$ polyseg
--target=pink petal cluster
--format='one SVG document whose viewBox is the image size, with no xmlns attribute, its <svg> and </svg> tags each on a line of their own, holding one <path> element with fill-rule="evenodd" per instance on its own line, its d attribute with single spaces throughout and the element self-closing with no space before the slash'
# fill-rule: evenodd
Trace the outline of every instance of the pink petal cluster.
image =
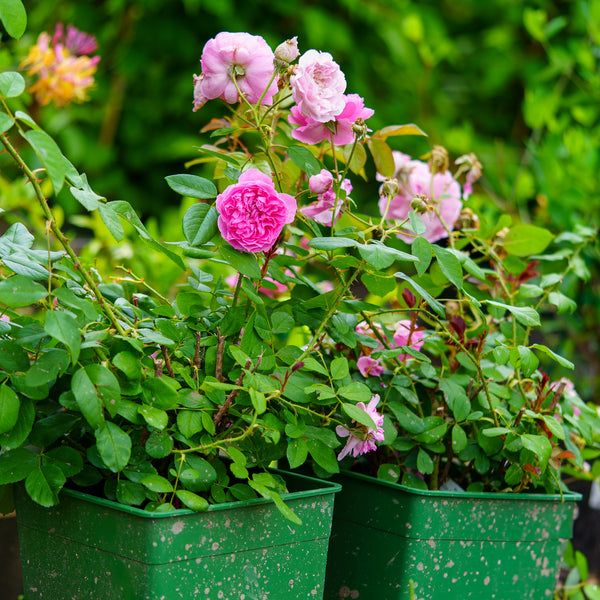
<svg viewBox="0 0 600 600">
<path fill-rule="evenodd" d="M 325 169 L 322 169 L 319 174 L 314 175 L 309 178 L 309 189 L 314 193 L 318 194 L 322 194 L 328 191 L 332 188 L 333 184 L 333 174 L 329 171 Z"/>
<path fill-rule="evenodd" d="M 397 321 L 396 330 L 393 336 L 394 343 L 392 347 L 406 346 L 418 351 L 423 346 L 425 333 L 417 328 L 409 319 Z M 398 360 L 405 361 L 411 357 L 407 354 L 402 354 L 398 356 Z"/>
<path fill-rule="evenodd" d="M 331 139 L 333 130 L 333 143 L 339 146 L 353 143 L 355 136 L 351 126 L 360 118 L 366 120 L 374 114 L 373 110 L 365 107 L 363 98 L 357 94 L 349 94 L 344 96 L 344 107 L 340 114 L 336 115 L 330 120 L 333 124 L 331 130 L 328 125 L 302 113 L 300 106 L 292 106 L 289 122 L 299 126 L 292 130 L 292 136 L 303 143 L 314 144 Z"/>
<path fill-rule="evenodd" d="M 416 195 L 423 195 L 427 197 L 432 205 L 425 213 L 419 215 L 425 226 L 426 230 L 422 237 L 432 242 L 448 237 L 448 232 L 433 208 L 433 204 L 437 207 L 446 225 L 452 230 L 459 216 L 462 208 L 462 200 L 460 186 L 449 171 L 432 174 L 428 164 L 418 160 L 412 160 L 410 156 L 396 151 L 393 152 L 396 169 L 395 177 L 398 181 L 400 188 L 399 192 L 391 201 L 387 214 L 387 218 L 401 221 L 406 219 L 411 208 L 411 202 Z M 389 200 L 385 195 L 381 194 L 379 202 L 380 212 L 384 214 Z M 398 235 L 410 244 L 415 237 L 409 235 L 400 234 Z"/>
<path fill-rule="evenodd" d="M 343 111 L 345 105 L 344 94 L 346 87 L 345 77 L 339 66 L 329 53 L 321 52 L 311 49 L 306 52 L 300 57 L 294 73 L 290 78 L 293 97 L 302 115 L 320 123 L 326 123 L 331 121 Z"/>
<path fill-rule="evenodd" d="M 299 55 L 297 36 L 296 36 L 283 42 L 275 49 L 274 55 L 276 59 L 285 63 L 290 63 L 296 59 Z"/>
<path fill-rule="evenodd" d="M 369 377 L 371 376 L 378 377 L 382 375 L 384 371 L 384 368 L 381 362 L 366 355 L 361 355 L 357 361 L 357 366 L 361 374 L 365 377 Z"/>
<path fill-rule="evenodd" d="M 336 433 L 343 438 L 349 438 L 345 446 L 340 453 L 337 460 L 340 461 L 347 455 L 351 453 L 355 457 L 371 451 L 376 450 L 376 442 L 384 441 L 383 416 L 377 412 L 376 407 L 380 399 L 379 395 L 375 394 L 371 399 L 367 406 L 362 402 L 358 402 L 356 406 L 370 416 L 376 425 L 376 429 L 360 425 L 352 431 L 341 425 L 336 426 Z M 355 432 L 360 432 L 358 437 Z"/>
<path fill-rule="evenodd" d="M 201 57 L 202 74 L 194 77 L 194 110 L 198 110 L 207 100 L 219 98 L 232 105 L 240 100 L 238 88 L 246 99 L 253 104 L 258 102 L 262 97 L 261 104 L 272 104 L 273 97 L 278 91 L 277 80 L 274 76 L 274 53 L 262 37 L 243 32 L 221 32 L 205 44 Z"/>
<path fill-rule="evenodd" d="M 268 251 L 277 240 L 284 226 L 294 220 L 297 207 L 295 198 L 287 194 L 277 192 L 271 178 L 257 169 L 249 169 L 239 177 L 238 183 L 230 185 L 217 197 L 216 208 L 219 213 L 218 224 L 222 237 L 236 249 L 248 252 Z"/>
<path fill-rule="evenodd" d="M 273 284 L 274 288 L 269 287 L 269 288 L 263 286 L 258 288 L 259 292 L 271 298 L 277 298 L 289 290 L 288 286 L 277 281 L 268 276 L 262 279 Z M 236 288 L 241 274 L 237 273 L 226 277 L 225 282 L 232 288 Z M 292 271 L 286 270 L 286 275 L 293 275 Z"/>
<path fill-rule="evenodd" d="M 58 106 L 65 106 L 72 102 L 82 102 L 86 100 L 90 89 L 94 83 L 94 76 L 100 56 L 88 56 L 98 48 L 95 37 L 68 25 L 66 38 L 63 25 L 59 23 L 52 38 L 45 31 L 40 34 L 35 45 L 30 48 L 28 53 L 20 65 L 34 79 L 34 83 L 28 88 L 41 106 L 54 102 Z"/>
<path fill-rule="evenodd" d="M 337 221 L 341 211 L 344 206 L 349 199 L 349 195 L 353 189 L 350 180 L 344 179 L 340 188 L 346 192 L 346 196 L 344 199 L 340 198 L 336 198 L 336 193 L 332 188 L 318 196 L 318 200 L 300 209 L 303 214 L 316 222 L 327 226 L 331 226 L 333 222 Z"/>
</svg>

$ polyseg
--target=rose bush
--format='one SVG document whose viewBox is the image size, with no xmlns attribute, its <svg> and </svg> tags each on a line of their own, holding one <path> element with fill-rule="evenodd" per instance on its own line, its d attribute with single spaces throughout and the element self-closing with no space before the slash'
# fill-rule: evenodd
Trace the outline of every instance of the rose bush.
<svg viewBox="0 0 600 600">
<path fill-rule="evenodd" d="M 541 360 L 571 366 L 558 352 L 530 338 L 543 317 L 574 308 L 560 288 L 580 253 L 596 232 L 582 227 L 561 236 L 505 218 L 489 222 L 462 208 L 481 169 L 472 155 L 457 158 L 453 174 L 447 153 L 435 146 L 430 156 L 414 161 L 392 149 L 406 135 L 425 135 L 416 125 L 390 125 L 371 133 L 363 120 L 372 112 L 356 94 L 346 94 L 345 76 L 329 54 L 308 49 L 294 66 L 295 48 L 273 55 L 264 41 L 248 34 L 225 33 L 208 42 L 202 54 L 202 73 L 193 79 L 196 110 L 210 97 L 239 104 L 229 115 L 206 125 L 198 159 L 187 163 L 195 171 L 166 176 L 169 188 L 187 199 L 181 238 L 165 245 L 154 237 L 126 201 L 102 198 L 44 130 L 23 111 L 12 109 L 27 85 L 19 72 L 0 73 L 0 134 L 6 153 L 26 177 L 30 198 L 38 204 L 47 223 L 46 239 L 35 240 L 17 214 L 3 215 L 11 221 L 1 239 L 0 327 L 0 486 L 23 480 L 30 496 L 43 505 L 54 505 L 64 484 L 88 488 L 124 503 L 159 511 L 184 505 L 199 510 L 211 503 L 262 496 L 274 499 L 289 518 L 294 518 L 280 502 L 281 482 L 267 471 L 272 461 L 284 461 L 293 469 L 311 463 L 318 474 L 330 476 L 346 465 L 410 484 L 437 489 L 448 482 L 492 490 L 561 489 L 561 462 L 583 469 L 583 447 L 596 445 L 600 422 L 596 411 L 548 380 L 540 368 Z M 182 273 L 168 295 L 161 295 L 130 269 L 103 272 L 81 260 L 51 208 L 53 199 L 64 187 L 118 242 L 137 234 L 143 247 L 170 259 Z M 381 200 L 380 216 L 365 214 L 350 181 L 364 177 Z M 297 115 L 323 124 L 330 134 L 312 145 L 298 144 Z M 15 138 L 35 157 L 28 162 Z M 370 172 L 369 152 L 377 173 Z"/>
</svg>

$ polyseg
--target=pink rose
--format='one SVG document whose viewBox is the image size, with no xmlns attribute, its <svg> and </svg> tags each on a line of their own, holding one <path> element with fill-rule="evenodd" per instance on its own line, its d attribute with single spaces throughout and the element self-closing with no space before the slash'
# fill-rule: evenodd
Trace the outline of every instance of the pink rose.
<svg viewBox="0 0 600 600">
<path fill-rule="evenodd" d="M 277 79 L 273 78 L 274 72 L 274 54 L 263 38 L 243 32 L 234 33 L 222 32 L 205 44 L 201 57 L 202 75 L 194 78 L 194 110 L 198 110 L 207 100 L 219 98 L 230 104 L 237 103 L 241 99 L 234 81 L 234 77 L 241 92 L 250 103 L 257 103 L 264 93 L 261 104 L 272 104 L 273 96 L 278 92 Z"/>
<path fill-rule="evenodd" d="M 394 343 L 392 347 L 406 346 L 418 351 L 423 346 L 424 340 L 424 332 L 416 328 L 409 319 L 401 320 L 396 324 L 396 330 L 393 336 Z M 407 354 L 402 354 L 398 356 L 398 360 L 405 361 L 411 357 Z"/>
<path fill-rule="evenodd" d="M 360 372 L 364 377 L 368 377 L 373 376 L 377 377 L 383 374 L 384 368 L 380 361 L 377 360 L 365 355 L 361 355 L 357 361 L 357 366 Z"/>
<path fill-rule="evenodd" d="M 341 425 L 336 426 L 336 433 L 343 438 L 348 437 L 348 440 L 338 457 L 338 462 L 351 452 L 354 457 L 377 449 L 375 442 L 384 440 L 383 420 L 383 416 L 377 413 L 376 407 L 380 399 L 379 395 L 375 394 L 366 407 L 363 402 L 358 402 L 356 406 L 370 416 L 376 425 L 376 429 L 358 424 L 356 428 L 352 431 Z"/>
<path fill-rule="evenodd" d="M 349 179 L 344 179 L 340 187 L 347 193 L 345 199 L 338 198 L 336 203 L 336 192 L 331 189 L 318 196 L 318 200 L 300 209 L 303 214 L 316 222 L 327 226 L 331 226 L 333 222 L 337 220 L 342 208 L 348 200 L 348 195 L 353 189 Z"/>
<path fill-rule="evenodd" d="M 332 188 L 333 182 L 333 176 L 331 172 L 323 168 L 320 173 L 309 178 L 309 189 L 314 193 L 318 194 L 322 194 L 328 191 Z"/>
<path fill-rule="evenodd" d="M 332 58 L 331 54 L 317 51 L 312 49 L 304 53 L 300 58 L 294 74 L 290 78 L 291 87 L 294 100 L 298 105 L 301 114 L 321 123 L 326 123 L 331 121 L 343 111 L 345 105 L 344 94 L 346 87 L 345 77 L 339 66 Z"/>
<path fill-rule="evenodd" d="M 423 195 L 427 197 L 432 205 L 424 213 L 419 215 L 425 226 L 426 230 L 422 237 L 432 242 L 448 237 L 448 233 L 432 206 L 436 206 L 448 228 L 453 229 L 462 208 L 461 191 L 460 186 L 449 171 L 432 175 L 428 164 L 418 160 L 413 160 L 407 155 L 394 151 L 394 158 L 396 166 L 395 177 L 398 181 L 400 188 L 399 193 L 391 200 L 386 218 L 398 220 L 403 220 L 407 218 L 414 196 Z M 380 212 L 383 216 L 389 199 L 382 194 L 379 201 Z M 398 235 L 410 244 L 415 237 L 409 235 L 400 234 Z"/>
<path fill-rule="evenodd" d="M 354 143 L 355 134 L 352 130 L 352 125 L 360 118 L 366 120 L 374 114 L 373 110 L 365 107 L 363 98 L 356 94 L 344 95 L 345 105 L 341 113 L 334 118 L 335 126 L 335 132 L 333 136 L 333 143 L 338 146 Z M 292 136 L 303 143 L 314 144 L 331 139 L 332 133 L 325 124 L 309 116 L 303 115 L 299 106 L 292 106 L 289 123 L 300 126 L 292 130 Z"/>
<path fill-rule="evenodd" d="M 297 208 L 296 200 L 291 195 L 276 192 L 272 179 L 257 169 L 249 169 L 240 176 L 238 183 L 230 185 L 217 197 L 216 208 L 219 213 L 218 224 L 222 237 L 236 249 L 248 252 L 268 251 L 277 240 L 285 224 L 291 223 L 294 219 Z"/>
</svg>

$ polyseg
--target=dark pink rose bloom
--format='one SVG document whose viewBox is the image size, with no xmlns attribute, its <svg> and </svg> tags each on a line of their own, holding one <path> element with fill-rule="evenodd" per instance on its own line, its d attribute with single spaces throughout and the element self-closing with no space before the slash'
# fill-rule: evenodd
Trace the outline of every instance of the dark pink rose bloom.
<svg viewBox="0 0 600 600">
<path fill-rule="evenodd" d="M 304 53 L 299 60 L 294 73 L 290 78 L 293 97 L 298 106 L 301 115 L 322 123 L 326 123 L 332 120 L 341 113 L 344 108 L 344 94 L 346 87 L 345 77 L 339 66 L 329 53 L 321 52 L 311 49 Z"/>
<path fill-rule="evenodd" d="M 352 130 L 352 125 L 360 118 L 366 120 L 374 114 L 373 110 L 364 106 L 364 99 L 357 94 L 349 94 L 344 96 L 344 107 L 340 114 L 333 118 L 335 130 L 333 137 L 333 143 L 338 146 L 354 143 L 355 134 Z M 292 136 L 303 143 L 316 144 L 331 139 L 332 132 L 325 124 L 303 114 L 299 106 L 292 106 L 288 122 L 300 126 L 292 130 Z"/>
<path fill-rule="evenodd" d="M 380 361 L 365 355 L 361 355 L 357 361 L 357 366 L 360 372 L 364 377 L 368 377 L 373 376 L 377 377 L 383 374 L 384 368 Z"/>
<path fill-rule="evenodd" d="M 367 406 L 363 402 L 359 402 L 355 405 L 370 416 L 376 425 L 376 429 L 371 428 L 363 425 L 357 425 L 356 430 L 352 431 L 341 425 L 336 426 L 336 432 L 339 436 L 344 438 L 348 437 L 348 441 L 338 456 L 338 461 L 340 461 L 347 455 L 351 453 L 354 457 L 377 449 L 376 442 L 384 441 L 384 434 L 383 425 L 384 417 L 375 410 L 380 398 L 377 393 L 371 399 Z"/>
<path fill-rule="evenodd" d="M 257 169 L 249 169 L 240 176 L 238 183 L 230 185 L 217 197 L 216 208 L 219 213 L 218 226 L 223 238 L 238 250 L 249 252 L 268 251 L 277 240 L 285 224 L 291 223 L 294 219 L 297 208 L 296 199 L 288 194 L 276 192 L 272 179 Z"/>
<path fill-rule="evenodd" d="M 411 208 L 411 202 L 416 195 L 423 195 L 427 197 L 431 206 L 427 211 L 419 215 L 425 226 L 426 230 L 422 237 L 432 242 L 448 237 L 448 232 L 433 208 L 434 205 L 439 211 L 446 225 L 452 230 L 460 214 L 462 207 L 462 198 L 460 186 L 449 171 L 432 174 L 428 164 L 418 160 L 412 160 L 410 156 L 395 151 L 393 152 L 396 168 L 396 172 L 394 176 L 398 181 L 400 188 L 398 194 L 391 200 L 387 214 L 387 218 L 401 221 L 406 219 Z M 379 202 L 380 212 L 384 214 L 388 201 L 387 197 L 382 193 Z M 414 240 L 414 236 L 399 234 L 401 238 L 410 243 Z M 380 180 L 384 178 L 377 176 Z"/>
<path fill-rule="evenodd" d="M 206 100 L 219 98 L 230 104 L 237 103 L 241 99 L 234 81 L 234 77 L 241 92 L 251 104 L 257 103 L 264 93 L 261 104 L 271 104 L 274 96 L 277 92 L 277 78 L 272 79 L 274 72 L 274 54 L 263 38 L 243 32 L 234 33 L 222 32 L 205 44 L 201 57 L 202 75 L 194 78 L 194 110 L 199 109 Z"/>
</svg>

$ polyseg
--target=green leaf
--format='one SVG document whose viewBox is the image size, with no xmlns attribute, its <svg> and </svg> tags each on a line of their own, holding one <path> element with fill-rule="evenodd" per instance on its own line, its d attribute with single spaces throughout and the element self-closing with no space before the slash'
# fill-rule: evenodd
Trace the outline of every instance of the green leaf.
<svg viewBox="0 0 600 600">
<path fill-rule="evenodd" d="M 330 369 L 332 379 L 336 380 L 346 378 L 349 374 L 349 367 L 347 359 L 344 357 L 337 357 L 331 362 Z"/>
<path fill-rule="evenodd" d="M 32 429 L 35 417 L 35 409 L 33 403 L 30 398 L 21 398 L 21 404 L 17 421 L 13 429 L 6 433 L 0 435 L 0 447 L 4 450 L 10 450 L 18 447 L 22 445 L 30 434 Z"/>
<path fill-rule="evenodd" d="M 119 426 L 112 422 L 108 421 L 95 430 L 95 434 L 98 452 L 103 461 L 110 470 L 114 472 L 121 472 L 127 465 L 131 455 L 132 441 L 128 434 L 123 431 Z"/>
<path fill-rule="evenodd" d="M 182 196 L 186 196 L 201 199 L 211 199 L 217 197 L 217 189 L 212 181 L 192 174 L 180 174 L 176 175 L 170 175 L 165 178 L 169 187 Z"/>
<path fill-rule="evenodd" d="M 496 437 L 504 435 L 511 433 L 511 429 L 504 427 L 489 427 L 489 428 L 482 430 L 482 434 L 487 437 Z"/>
<path fill-rule="evenodd" d="M 192 410 L 183 410 L 178 412 L 177 417 L 177 426 L 181 432 L 186 438 L 190 438 L 203 429 L 202 416 L 200 412 Z"/>
<path fill-rule="evenodd" d="M 515 318 L 520 323 L 528 327 L 533 327 L 541 325 L 539 313 L 533 307 L 518 307 L 490 300 L 487 300 L 487 304 L 508 310 Z"/>
<path fill-rule="evenodd" d="M 341 403 L 342 408 L 345 413 L 351 418 L 355 421 L 376 431 L 377 427 L 373 420 L 364 410 L 357 406 L 352 404 L 346 403 Z"/>
<path fill-rule="evenodd" d="M 10 432 L 17 423 L 20 407 L 20 402 L 18 397 L 14 390 L 4 383 L 0 387 L 0 434 Z"/>
<path fill-rule="evenodd" d="M 100 217 L 115 240 L 115 241 L 119 242 L 123 240 L 125 235 L 119 216 L 114 210 L 110 202 L 105 204 L 99 204 L 98 209 Z"/>
<path fill-rule="evenodd" d="M 37 454 L 26 448 L 14 448 L 16 449 L 0 454 L 0 485 L 14 483 L 25 479 L 33 470 L 37 468 L 40 462 L 40 458 Z"/>
<path fill-rule="evenodd" d="M 386 277 L 369 273 L 365 273 L 361 277 L 362 282 L 370 293 L 382 297 L 395 291 L 397 286 L 397 281 L 392 277 Z"/>
<path fill-rule="evenodd" d="M 0 134 L 4 133 L 10 129 L 14 124 L 15 120 L 5 113 L 0 111 Z"/>
<path fill-rule="evenodd" d="M 563 427 L 555 417 L 548 415 L 541 415 L 548 428 L 558 439 L 565 440 L 565 433 Z"/>
<path fill-rule="evenodd" d="M 577 304 L 570 298 L 560 292 L 554 291 L 549 294 L 548 300 L 550 304 L 556 306 L 558 314 L 573 313 L 577 308 Z"/>
<path fill-rule="evenodd" d="M 419 448 L 417 456 L 417 470 L 422 474 L 429 474 L 433 473 L 434 467 L 434 462 L 429 453 L 422 448 Z"/>
<path fill-rule="evenodd" d="M 308 449 L 307 442 L 301 438 L 295 438 L 290 440 L 287 447 L 286 454 L 290 468 L 294 469 L 302 465 L 306 461 L 308 454 Z"/>
<path fill-rule="evenodd" d="M 71 361 L 67 351 L 57 348 L 52 348 L 47 351 L 40 354 L 35 362 L 27 372 L 25 379 L 25 384 L 31 387 L 36 387 L 48 384 L 53 384 L 60 373 L 64 372 L 68 367 Z"/>
<path fill-rule="evenodd" d="M 140 483 L 152 491 L 158 493 L 168 493 L 173 491 L 173 487 L 171 483 L 165 478 L 159 475 L 155 474 L 149 474 L 140 479 Z"/>
<path fill-rule="evenodd" d="M 47 311 L 44 328 L 47 333 L 52 337 L 65 345 L 69 351 L 73 364 L 77 363 L 81 347 L 81 336 L 78 324 L 75 318 L 66 312 L 52 311 Z"/>
<path fill-rule="evenodd" d="M 170 455 L 174 447 L 174 440 L 168 432 L 164 431 L 152 431 L 146 442 L 145 447 L 146 452 L 151 458 L 158 459 L 164 458 Z"/>
<path fill-rule="evenodd" d="M 25 90 L 25 81 L 23 77 L 20 73 L 12 71 L 0 73 L 0 94 L 6 98 L 18 97 Z M 0 15 L 2 10 L 0 5 Z"/>
<path fill-rule="evenodd" d="M 523 434 L 521 438 L 523 445 L 526 449 L 531 450 L 538 458 L 540 465 L 541 471 L 544 472 L 548 463 L 552 450 L 552 446 L 547 437 L 539 435 L 527 434 Z"/>
<path fill-rule="evenodd" d="M 359 245 L 358 248 L 360 254 L 363 259 L 375 268 L 379 270 L 384 270 L 393 264 L 396 260 L 407 261 L 418 261 L 417 257 L 384 245 L 378 242 L 373 242 L 367 245 Z"/>
<path fill-rule="evenodd" d="M 431 243 L 423 237 L 417 237 L 413 242 L 411 246 L 411 252 L 419 259 L 415 266 L 419 276 L 421 276 L 425 273 L 431 262 L 433 255 L 433 251 Z"/>
<path fill-rule="evenodd" d="M 600 586 L 595 584 L 588 584 L 583 586 L 583 590 L 588 599 L 589 600 L 600 600 Z"/>
<path fill-rule="evenodd" d="M 520 368 L 526 377 L 530 376 L 535 371 L 539 365 L 539 360 L 535 354 L 527 347 L 520 345 L 516 348 L 511 349 L 510 354 L 510 359 L 512 366 L 516 369 Z"/>
<path fill-rule="evenodd" d="M 22 275 L 16 275 L 0 281 L 0 302 L 6 306 L 12 308 L 18 308 L 30 306 L 48 295 L 48 290 L 41 285 Z"/>
<path fill-rule="evenodd" d="M 113 366 L 120 370 L 127 378 L 132 380 L 139 379 L 142 373 L 140 363 L 140 358 L 134 353 L 127 351 L 123 351 L 118 353 L 113 357 L 112 362 Z"/>
<path fill-rule="evenodd" d="M 120 389 L 117 378 L 104 366 L 95 364 L 88 364 L 87 366 L 76 371 L 72 379 L 72 391 L 79 408 L 90 425 L 95 428 L 101 425 L 104 421 L 103 408 L 107 408 L 112 416 L 116 415 L 120 398 Z"/>
<path fill-rule="evenodd" d="M 368 146 L 373 158 L 377 172 L 386 177 L 390 178 L 394 176 L 395 172 L 395 164 L 391 148 L 384 140 L 386 138 L 375 137 L 371 137 L 368 142 Z"/>
<path fill-rule="evenodd" d="M 204 498 L 190 491 L 186 490 L 177 490 L 175 493 L 184 505 L 190 509 L 199 512 L 204 511 L 208 509 L 209 505 L 208 501 Z"/>
<path fill-rule="evenodd" d="M 218 213 L 215 207 L 201 202 L 190 207 L 186 212 L 183 219 L 182 226 L 185 237 L 191 246 L 199 246 L 204 244 L 211 240 L 218 232 L 218 228 L 217 224 L 218 218 Z"/>
<path fill-rule="evenodd" d="M 266 410 L 267 406 L 266 399 L 265 395 L 261 392 L 258 391 L 253 388 L 249 388 L 249 393 L 252 404 L 254 408 L 258 414 L 263 414 Z"/>
<path fill-rule="evenodd" d="M 307 148 L 297 145 L 292 145 L 287 150 L 287 154 L 291 161 L 303 171 L 307 173 L 310 176 L 320 173 L 321 169 L 321 164 Z"/>
<path fill-rule="evenodd" d="M 397 136 L 412 135 L 427 136 L 427 134 L 420 129 L 416 124 L 406 124 L 404 125 L 392 125 L 384 127 L 373 134 L 373 137 L 381 138 L 385 140 L 388 137 Z"/>
<path fill-rule="evenodd" d="M 432 248 L 442 272 L 451 283 L 457 288 L 463 290 L 463 277 L 462 268 L 459 260 L 453 253 L 448 250 L 435 245 L 433 245 Z"/>
<path fill-rule="evenodd" d="M 15 39 L 19 39 L 25 31 L 27 24 L 27 15 L 23 4 L 21 0 L 3 0 L 0 3 L 0 20 L 9 35 Z"/>
<path fill-rule="evenodd" d="M 328 473 L 339 473 L 339 465 L 334 450 L 321 441 L 314 439 L 309 439 L 307 442 L 307 447 L 310 454 L 317 464 Z"/>
<path fill-rule="evenodd" d="M 168 414 L 164 410 L 144 404 L 138 408 L 138 412 L 144 419 L 148 425 L 160 430 L 164 429 L 168 424 Z"/>
<path fill-rule="evenodd" d="M 467 437 L 465 432 L 463 428 L 459 425 L 454 425 L 452 429 L 452 447 L 455 454 L 459 453 L 466 448 L 467 444 Z"/>
<path fill-rule="evenodd" d="M 261 270 L 257 260 L 256 259 L 253 254 L 239 251 L 235 249 L 224 241 L 220 247 L 220 252 L 223 259 L 237 271 L 242 274 L 252 279 L 261 279 Z"/>
<path fill-rule="evenodd" d="M 182 481 L 184 481 L 186 488 L 194 492 L 203 491 L 208 491 L 213 483 L 217 481 L 217 473 L 214 467 L 206 460 L 196 456 L 188 455 L 185 456 L 185 463 L 190 466 L 189 473 L 182 471 Z"/>
<path fill-rule="evenodd" d="M 508 253 L 514 256 L 524 257 L 529 255 L 542 253 L 550 243 L 554 237 L 551 232 L 543 228 L 537 226 L 525 224 L 513 226 L 502 240 L 502 246 Z"/>
<path fill-rule="evenodd" d="M 63 446 L 52 449 L 44 454 L 44 460 L 49 461 L 56 466 L 58 466 L 67 478 L 72 477 L 80 472 L 83 468 L 83 459 L 80 453 L 73 448 L 66 446 Z"/>
<path fill-rule="evenodd" d="M 147 497 L 145 488 L 140 484 L 122 479 L 119 479 L 115 492 L 116 496 L 118 502 L 129 506 L 137 506 L 143 503 Z"/>
<path fill-rule="evenodd" d="M 52 464 L 42 464 L 39 467 L 30 473 L 25 480 L 25 488 L 31 498 L 36 502 L 42 506 L 47 507 L 55 506 L 59 502 L 58 497 L 58 493 L 66 482 L 66 478 L 62 470 Z"/>
<path fill-rule="evenodd" d="M 350 238 L 340 237 L 314 237 L 309 241 L 308 245 L 314 249 L 328 251 L 343 248 L 360 246 L 360 243 Z"/>
<path fill-rule="evenodd" d="M 377 472 L 377 478 L 381 480 L 396 483 L 399 479 L 401 475 L 401 469 L 398 465 L 387 463 L 383 463 L 385 464 L 380 465 Z"/>
<path fill-rule="evenodd" d="M 359 382 L 352 382 L 351 384 L 345 385 L 339 388 L 337 392 L 341 397 L 354 402 L 361 402 L 368 403 L 372 397 L 372 393 L 368 386 Z"/>
<path fill-rule="evenodd" d="M 54 193 L 58 194 L 62 188 L 66 174 L 66 160 L 55 141 L 46 132 L 35 130 L 29 130 L 23 135 L 35 151 L 46 170 L 52 183 L 54 189 Z"/>
<path fill-rule="evenodd" d="M 557 354 L 544 345 L 539 344 L 535 344 L 531 347 L 545 354 L 550 357 L 562 366 L 572 370 L 575 364 L 568 360 Z"/>
<path fill-rule="evenodd" d="M 390 409 L 396 418 L 400 426 L 408 432 L 415 435 L 422 433 L 425 429 L 425 424 L 423 420 L 415 414 L 403 404 L 397 401 L 392 401 L 388 404 Z"/>
</svg>

